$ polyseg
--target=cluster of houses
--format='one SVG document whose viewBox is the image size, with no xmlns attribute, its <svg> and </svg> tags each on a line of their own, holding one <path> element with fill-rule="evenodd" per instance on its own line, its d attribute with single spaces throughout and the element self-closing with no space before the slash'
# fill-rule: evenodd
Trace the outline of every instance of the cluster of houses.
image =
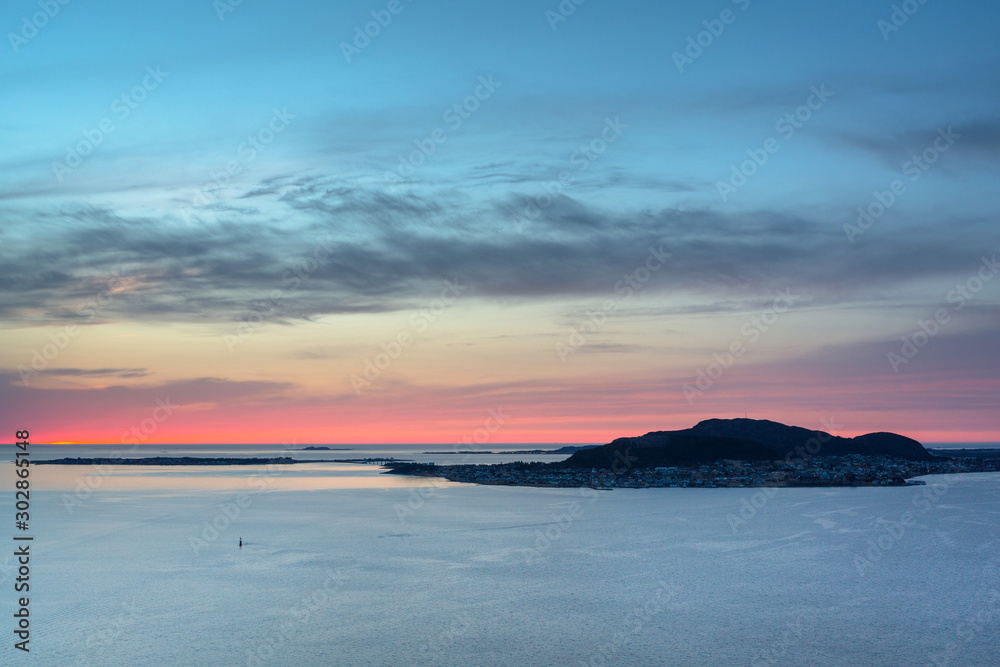
<svg viewBox="0 0 1000 667">
<path fill-rule="evenodd" d="M 699 488 L 785 486 L 897 486 L 919 483 L 907 481 L 916 476 L 946 473 L 1000 471 L 1000 459 L 959 458 L 917 462 L 891 458 L 852 455 L 802 458 L 791 462 L 783 461 L 750 462 L 727 460 L 702 465 L 647 468 L 635 467 L 620 471 L 563 467 L 550 463 L 520 462 L 486 465 L 455 465 L 411 464 L 393 471 L 403 474 L 442 477 L 452 481 L 484 484 L 571 487 L 618 488 L 694 487 Z"/>
</svg>

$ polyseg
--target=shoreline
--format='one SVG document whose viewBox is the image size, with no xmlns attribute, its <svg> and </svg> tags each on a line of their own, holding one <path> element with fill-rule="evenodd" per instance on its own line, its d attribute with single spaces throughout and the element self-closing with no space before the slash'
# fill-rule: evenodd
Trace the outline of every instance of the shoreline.
<svg viewBox="0 0 1000 667">
<path fill-rule="evenodd" d="M 301 460 L 288 457 L 254 458 L 246 457 L 147 457 L 143 458 L 81 457 L 69 457 L 65 458 L 34 461 L 31 465 L 130 465 L 139 466 L 143 465 L 154 466 L 225 466 L 282 465 L 328 463 L 342 463 L 372 465 L 401 464 L 411 463 L 406 460 L 390 458 L 334 459 Z"/>
<path fill-rule="evenodd" d="M 920 486 L 926 483 L 916 478 L 928 475 L 987 472 L 1000 472 L 1000 458 L 974 458 L 969 455 L 932 461 L 919 461 L 857 456 L 832 456 L 801 459 L 791 464 L 779 461 L 763 462 L 719 461 L 708 464 L 661 467 L 625 468 L 618 470 L 570 467 L 561 462 L 517 462 L 509 463 L 440 465 L 386 457 L 380 458 L 298 460 L 288 457 L 253 458 L 249 457 L 149 457 L 142 458 L 82 457 L 35 461 L 34 465 L 106 466 L 164 466 L 187 467 L 238 466 L 274 466 L 327 463 L 378 466 L 383 474 L 444 479 L 451 482 L 495 486 L 515 486 L 609 490 L 617 488 L 815 488 Z"/>
<path fill-rule="evenodd" d="M 793 464 L 779 461 L 765 462 L 718 461 L 710 464 L 630 469 L 623 465 L 621 470 L 570 467 L 555 463 L 526 463 L 447 465 L 404 463 L 385 465 L 385 474 L 440 478 L 453 482 L 500 486 L 612 489 L 617 488 L 812 488 L 921 486 L 926 483 L 915 478 L 927 475 L 986 472 L 1000 472 L 1000 459 L 976 459 L 967 457 L 934 461 L 913 461 L 852 455 L 804 458 Z"/>
</svg>

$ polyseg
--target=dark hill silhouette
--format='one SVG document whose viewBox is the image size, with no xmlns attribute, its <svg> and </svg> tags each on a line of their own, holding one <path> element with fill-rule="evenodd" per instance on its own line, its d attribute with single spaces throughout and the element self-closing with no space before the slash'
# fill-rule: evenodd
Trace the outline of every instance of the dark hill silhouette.
<svg viewBox="0 0 1000 667">
<path fill-rule="evenodd" d="M 708 419 L 689 429 L 653 432 L 637 437 L 619 438 L 606 445 L 574 453 L 563 465 L 571 467 L 614 469 L 696 464 L 728 459 L 755 461 L 798 459 L 810 456 L 833 456 L 858 455 L 925 461 L 935 459 L 918 441 L 892 433 L 872 433 L 852 438 L 846 438 L 766 420 L 740 419 Z"/>
<path fill-rule="evenodd" d="M 840 456 L 854 454 L 870 456 L 884 456 L 914 460 L 930 460 L 934 458 L 918 441 L 897 434 L 884 432 L 871 433 L 853 438 L 844 438 L 821 431 L 816 431 L 766 420 L 740 419 L 711 419 L 700 422 L 688 431 L 695 434 L 742 438 L 762 443 L 780 454 L 782 458 L 799 447 L 804 447 L 813 439 L 819 440 L 820 450 L 811 454 Z"/>
</svg>

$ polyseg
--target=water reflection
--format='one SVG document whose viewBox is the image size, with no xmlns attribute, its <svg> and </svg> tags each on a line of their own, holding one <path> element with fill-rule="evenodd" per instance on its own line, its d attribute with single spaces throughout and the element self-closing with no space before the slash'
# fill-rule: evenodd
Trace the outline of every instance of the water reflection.
<svg viewBox="0 0 1000 667">
<path fill-rule="evenodd" d="M 303 450 L 304 445 L 156 445 L 30 445 L 31 462 L 61 458 L 88 458 L 107 457 L 138 458 L 167 456 L 275 458 L 290 457 L 304 463 L 264 466 L 140 466 L 44 465 L 31 467 L 31 489 L 39 491 L 86 492 L 88 488 L 108 491 L 237 492 L 266 490 L 321 490 L 439 486 L 455 484 L 439 478 L 416 478 L 385 474 L 382 467 L 362 464 L 321 463 L 316 460 L 390 457 L 440 465 L 505 463 L 518 460 L 551 462 L 565 460 L 566 454 L 526 454 L 515 450 L 545 449 L 538 445 L 492 445 L 490 450 L 511 452 L 506 454 L 466 454 L 444 453 L 467 449 L 468 445 L 332 445 L 330 450 Z M 0 494 L 14 488 L 14 446 L 4 443 L 0 448 Z"/>
<path fill-rule="evenodd" d="M 384 468 L 372 465 L 321 463 L 301 463 L 285 465 L 257 466 L 144 466 L 44 465 L 31 467 L 31 490 L 73 492 L 90 489 L 94 491 L 134 491 L 249 492 L 265 490 L 274 491 L 308 491 L 369 488 L 396 488 L 455 485 L 443 479 L 383 474 Z M 13 489 L 15 466 L 8 462 L 0 463 L 0 490 Z"/>
</svg>

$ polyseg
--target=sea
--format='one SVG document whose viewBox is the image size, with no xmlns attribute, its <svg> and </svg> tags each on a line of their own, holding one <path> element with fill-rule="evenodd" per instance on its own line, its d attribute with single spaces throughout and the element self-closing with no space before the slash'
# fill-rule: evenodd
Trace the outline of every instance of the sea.
<svg viewBox="0 0 1000 667">
<path fill-rule="evenodd" d="M 1000 473 L 923 476 L 923 486 L 881 488 L 695 489 L 569 489 L 472 485 L 386 474 L 378 465 L 320 462 L 325 459 L 392 457 L 440 464 L 563 459 L 566 455 L 456 454 L 450 445 L 333 445 L 350 451 L 292 451 L 281 445 L 99 447 L 30 445 L 31 460 L 97 456 L 291 456 L 309 463 L 266 466 L 31 466 L 27 529 L 16 529 L 14 449 L 3 446 L 0 474 L 0 664 L 78 666 L 213 665 L 999 665 L 1000 652 Z M 15 592 L 19 571 L 13 537 L 30 537 L 29 592 Z M 29 598 L 30 653 L 14 649 L 21 596 Z M 550 449 L 559 445 L 490 445 L 489 450 Z"/>
</svg>

